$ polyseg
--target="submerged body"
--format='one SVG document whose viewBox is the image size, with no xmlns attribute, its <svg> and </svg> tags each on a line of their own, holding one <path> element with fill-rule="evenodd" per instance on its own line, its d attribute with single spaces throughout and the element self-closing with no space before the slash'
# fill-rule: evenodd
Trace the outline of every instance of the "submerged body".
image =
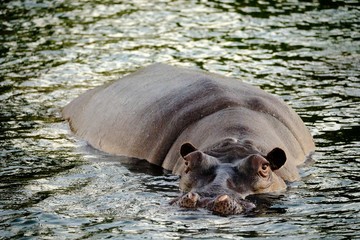
<svg viewBox="0 0 360 240">
<path fill-rule="evenodd" d="M 222 214 L 240 213 L 246 204 L 243 200 L 249 194 L 277 191 L 286 188 L 285 181 L 293 181 L 299 177 L 297 166 L 303 162 L 307 154 L 314 150 L 314 142 L 308 130 L 298 115 L 283 101 L 260 89 L 233 79 L 214 74 L 174 67 L 162 64 L 156 64 L 142 69 L 123 78 L 86 92 L 67 105 L 63 110 L 63 117 L 69 121 L 72 131 L 89 142 L 94 147 L 112 154 L 119 154 L 146 160 L 171 171 L 175 174 L 181 175 L 180 188 L 188 193 L 175 202 L 187 207 L 205 207 Z"/>
</svg>

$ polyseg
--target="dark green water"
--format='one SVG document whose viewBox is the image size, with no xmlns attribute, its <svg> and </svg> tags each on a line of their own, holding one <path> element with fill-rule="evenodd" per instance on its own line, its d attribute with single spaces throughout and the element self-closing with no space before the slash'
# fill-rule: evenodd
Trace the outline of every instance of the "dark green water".
<svg viewBox="0 0 360 240">
<path fill-rule="evenodd" d="M 262 238 L 277 239 L 360 239 L 360 6 L 359 0 L 324 0 L 302 1 L 293 0 L 249 1 L 141 1 L 72 1 L 68 0 L 48 1 L 22 0 L 0 2 L 0 125 L 0 239 L 98 239 L 107 238 L 130 239 L 203 239 Z M 233 77 L 260 87 L 283 98 L 299 113 L 315 138 L 317 149 L 312 161 L 300 168 L 302 179 L 292 184 L 282 198 L 271 201 L 253 215 L 223 217 L 215 216 L 204 210 L 189 211 L 170 206 L 166 203 L 178 193 L 178 178 L 144 164 L 140 167 L 132 166 L 116 158 L 96 152 L 70 132 L 66 123 L 61 120 L 60 108 L 84 91 L 120 77 L 139 68 L 155 62 L 160 62 L 210 71 Z"/>
</svg>

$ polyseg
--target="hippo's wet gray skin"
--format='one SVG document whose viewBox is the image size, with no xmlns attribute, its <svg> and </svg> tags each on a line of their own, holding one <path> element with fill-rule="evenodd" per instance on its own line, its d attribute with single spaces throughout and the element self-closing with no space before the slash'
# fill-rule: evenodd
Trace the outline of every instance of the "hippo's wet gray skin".
<svg viewBox="0 0 360 240">
<path fill-rule="evenodd" d="M 119 154 L 146 160 L 181 175 L 180 188 L 187 193 L 171 202 L 184 207 L 201 207 L 223 215 L 243 213 L 255 206 L 244 199 L 247 195 L 278 191 L 286 188 L 285 181 L 294 181 L 299 177 L 297 166 L 303 162 L 307 154 L 315 149 L 314 142 L 308 130 L 298 115 L 283 101 L 260 89 L 230 78 L 204 72 L 184 69 L 161 64 L 156 64 L 142 69 L 121 79 L 96 88 L 81 95 L 66 106 L 63 110 L 63 117 L 69 121 L 72 131 L 89 142 L 94 147 L 112 154 Z"/>
</svg>

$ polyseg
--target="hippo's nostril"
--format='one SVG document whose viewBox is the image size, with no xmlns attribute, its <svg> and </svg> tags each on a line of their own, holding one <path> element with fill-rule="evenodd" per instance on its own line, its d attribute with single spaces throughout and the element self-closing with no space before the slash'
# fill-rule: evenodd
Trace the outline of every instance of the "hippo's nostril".
<svg viewBox="0 0 360 240">
<path fill-rule="evenodd" d="M 207 208 L 212 211 L 216 214 L 222 215 L 224 216 L 236 214 L 243 214 L 248 212 L 252 210 L 255 206 L 254 204 L 245 200 L 238 199 L 235 197 L 228 195 L 221 195 L 207 205 Z"/>
<path fill-rule="evenodd" d="M 215 203 L 218 203 L 226 200 L 230 197 L 227 195 L 223 195 L 219 197 L 215 200 Z"/>
<path fill-rule="evenodd" d="M 242 206 L 237 203 L 233 198 L 231 198 L 227 195 L 221 195 L 220 197 L 216 198 L 213 204 L 209 205 L 209 209 L 213 211 L 214 213 L 222 215 L 229 215 L 234 214 L 241 213 L 243 210 Z"/>
<path fill-rule="evenodd" d="M 198 201 L 200 197 L 197 193 L 189 192 L 188 195 L 188 197 L 191 201 L 196 202 Z"/>
<path fill-rule="evenodd" d="M 199 194 L 191 192 L 190 192 L 187 194 L 183 195 L 180 199 L 173 203 L 177 203 L 180 207 L 191 208 L 196 208 L 200 198 Z"/>
</svg>

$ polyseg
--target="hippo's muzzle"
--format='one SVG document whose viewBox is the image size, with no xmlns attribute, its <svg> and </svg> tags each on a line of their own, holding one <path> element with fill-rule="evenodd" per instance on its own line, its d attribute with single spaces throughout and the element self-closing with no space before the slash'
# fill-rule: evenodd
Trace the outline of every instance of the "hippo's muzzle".
<svg viewBox="0 0 360 240">
<path fill-rule="evenodd" d="M 237 214 L 243 214 L 248 212 L 255 208 L 255 204 L 249 201 L 232 196 L 228 195 L 221 195 L 215 198 L 206 197 L 202 197 L 198 194 L 193 192 L 189 192 L 177 198 L 170 202 L 170 204 L 178 205 L 178 206 L 186 208 L 205 208 L 213 212 L 213 213 L 225 216 Z"/>
</svg>

